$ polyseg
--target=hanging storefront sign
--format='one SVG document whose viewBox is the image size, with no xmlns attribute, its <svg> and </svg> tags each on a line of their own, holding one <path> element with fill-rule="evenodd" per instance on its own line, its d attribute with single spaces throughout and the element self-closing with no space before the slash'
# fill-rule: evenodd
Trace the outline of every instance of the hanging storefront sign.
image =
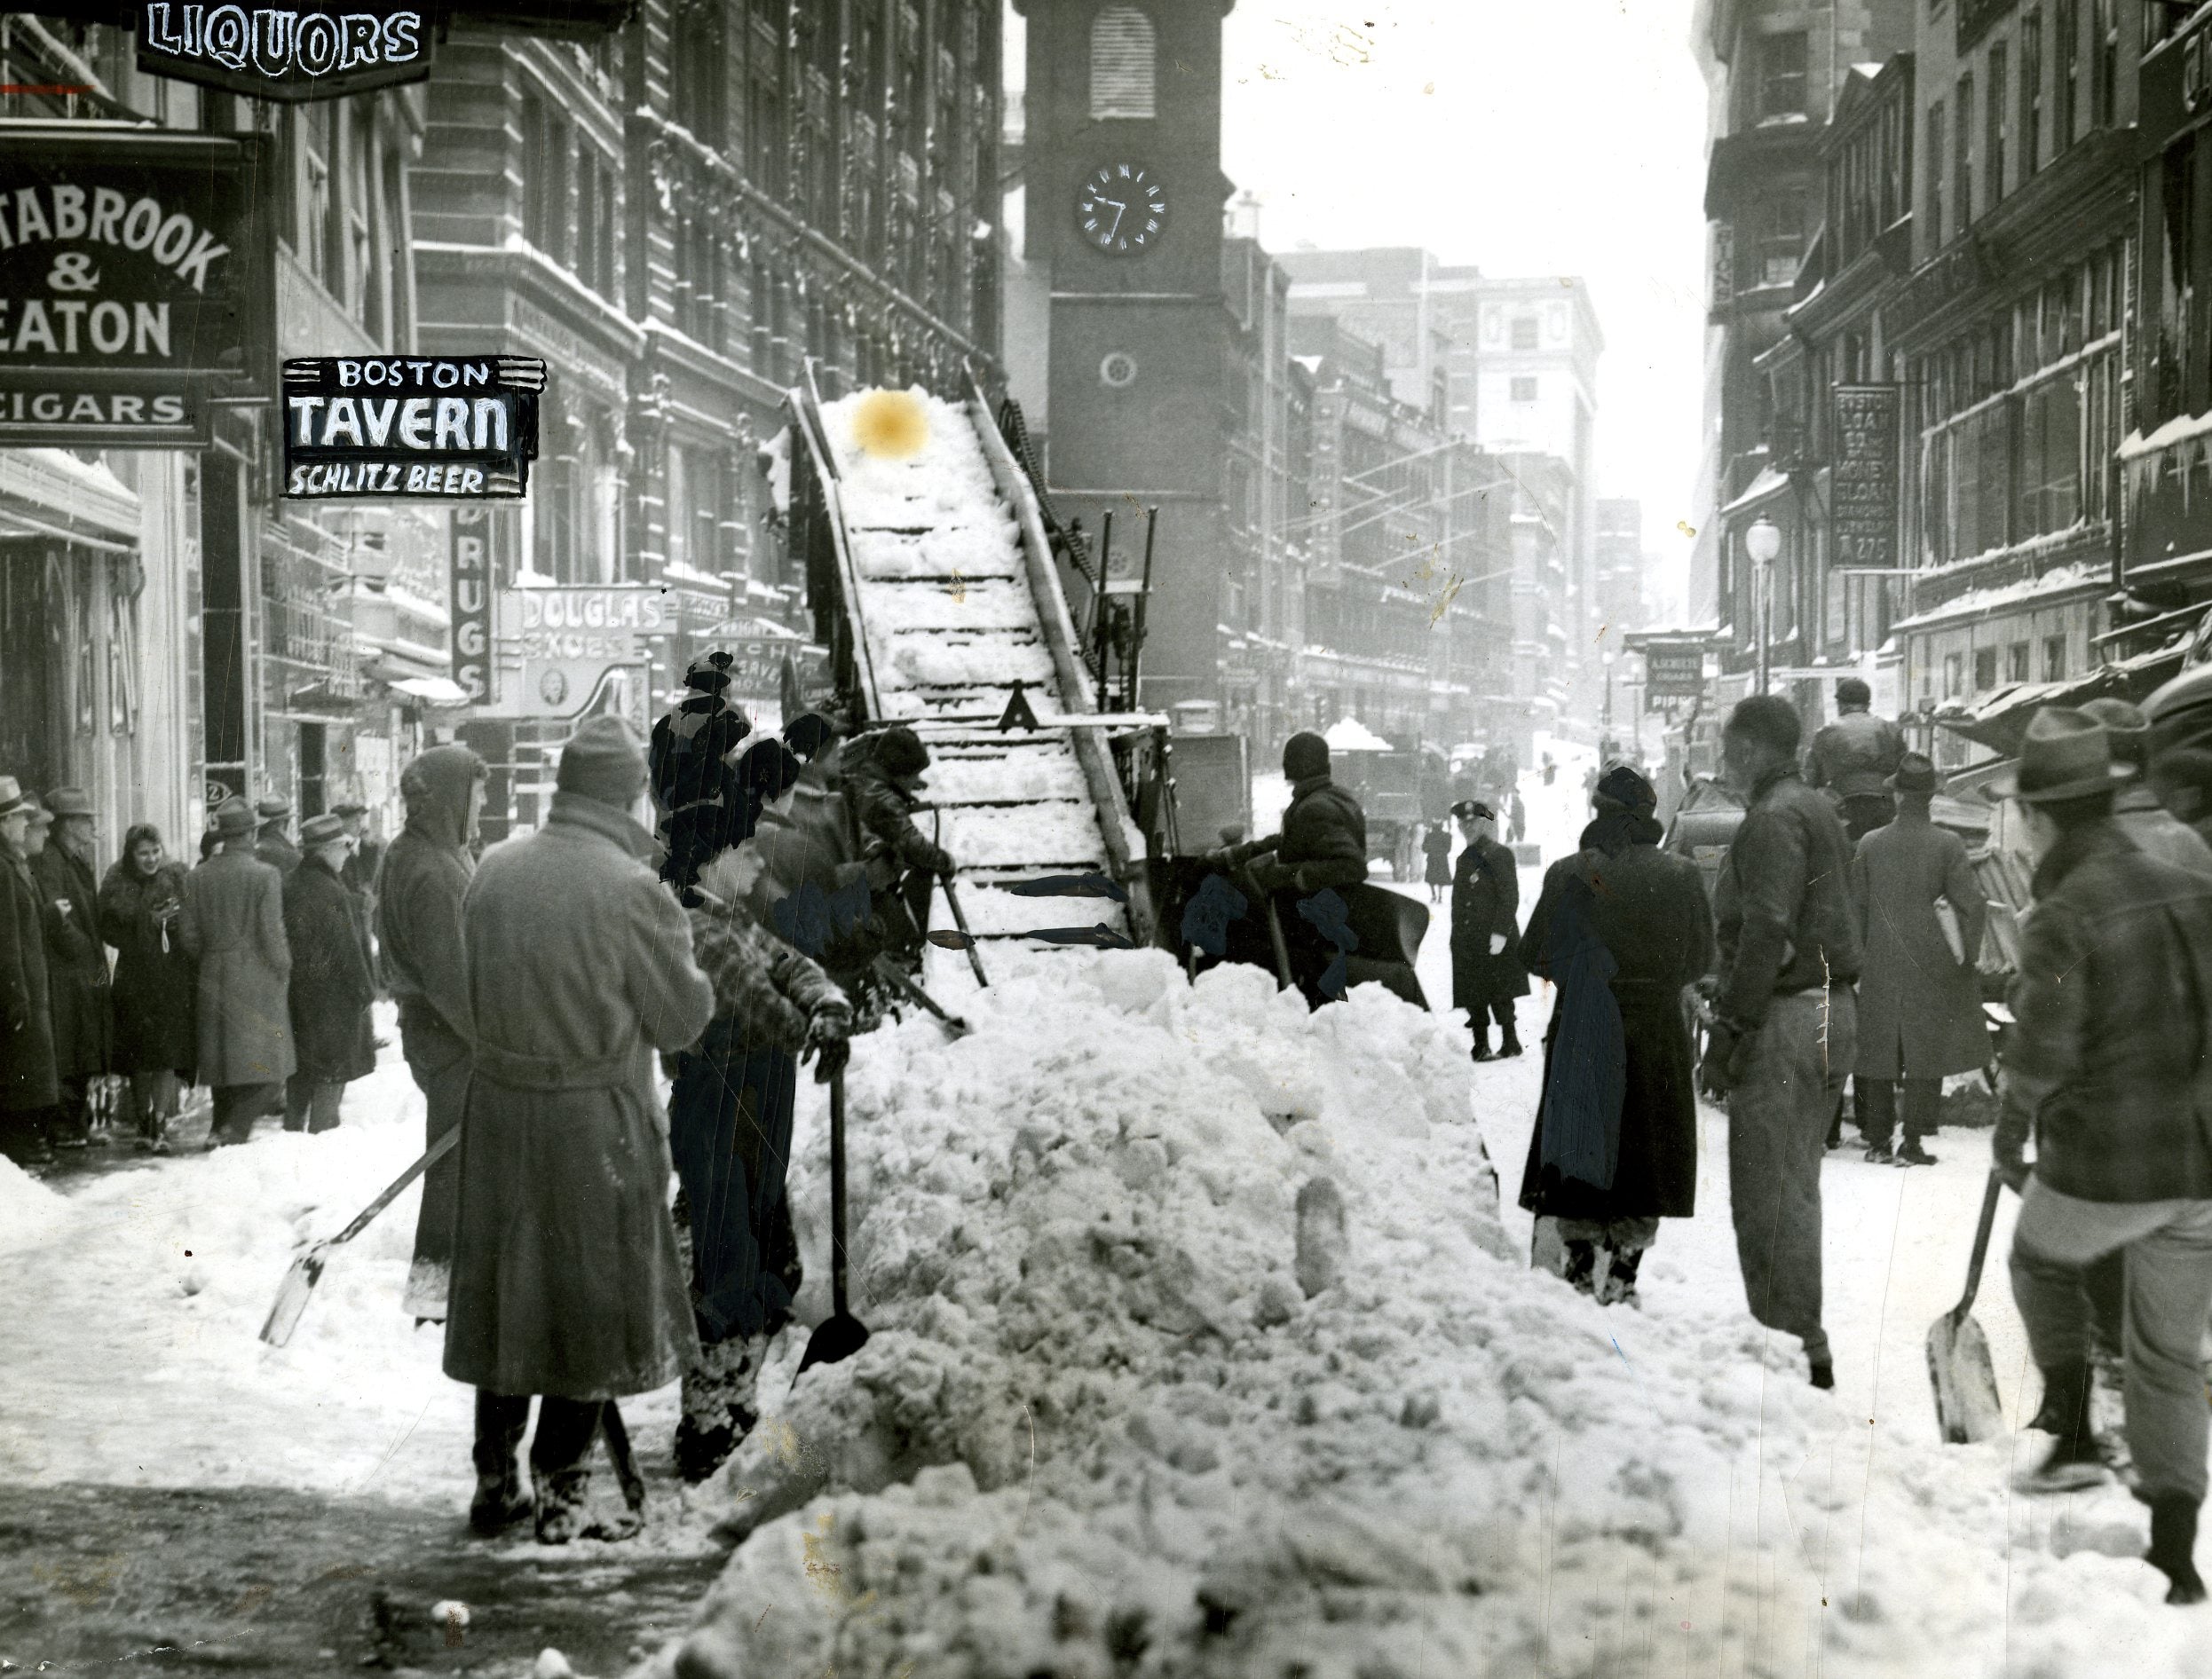
<svg viewBox="0 0 2212 1679">
<path fill-rule="evenodd" d="M 194 447 L 209 440 L 212 401 L 262 397 L 268 386 L 273 352 L 274 255 L 265 213 L 266 144 L 258 138 L 100 129 L 86 122 L 10 124 L 0 149 L 0 445 Z"/>
<path fill-rule="evenodd" d="M 502 595 L 500 604 L 501 637 L 507 653 L 520 657 L 520 673 L 510 707 L 517 714 L 560 718 L 578 715 L 593 704 L 612 673 L 636 673 L 634 684 L 643 693 L 654 642 L 675 628 L 672 609 L 663 592 L 645 585 L 519 587 Z"/>
<path fill-rule="evenodd" d="M 449 610 L 454 682 L 478 704 L 491 698 L 491 572 L 489 550 L 490 515 L 482 504 L 464 503 L 452 509 Z"/>
<path fill-rule="evenodd" d="M 1705 692 L 1704 644 L 1701 642 L 1646 643 L 1641 650 L 1646 662 L 1646 703 L 1670 698 L 1695 698 Z"/>
<path fill-rule="evenodd" d="M 138 7 L 138 63 L 140 71 L 281 102 L 335 98 L 423 79 L 431 70 L 436 22 L 420 4 L 376 0 L 344 0 L 340 4 L 277 8 L 169 0 Z"/>
<path fill-rule="evenodd" d="M 478 358 L 326 358 L 287 359 L 283 370 L 284 494 L 295 498 L 513 500 L 526 494 L 528 465 L 537 453 L 538 398 L 544 386 L 544 363 L 534 359 L 491 356 Z"/>
<path fill-rule="evenodd" d="M 1834 390 L 1834 447 L 1830 489 L 1831 572 L 1891 571 L 1897 567 L 1901 474 L 1900 460 L 1900 388 L 1894 384 L 1837 386 Z"/>
</svg>

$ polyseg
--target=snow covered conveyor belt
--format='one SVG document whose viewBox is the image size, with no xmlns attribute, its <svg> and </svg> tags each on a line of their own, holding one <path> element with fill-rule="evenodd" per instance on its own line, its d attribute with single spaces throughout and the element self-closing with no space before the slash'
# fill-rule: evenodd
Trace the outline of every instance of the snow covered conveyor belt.
<svg viewBox="0 0 2212 1679">
<path fill-rule="evenodd" d="M 880 718 L 912 723 L 934 755 L 928 797 L 943 813 L 942 842 L 960 864 L 963 905 L 978 938 L 1013 938 L 1038 928 L 1105 921 L 1118 932 L 1131 932 L 1121 907 L 1107 901 L 1022 897 L 1005 887 L 1042 875 L 1122 874 L 1134 839 L 1099 741 L 1051 720 L 1094 710 L 1088 675 L 1073 656 L 1073 633 L 1028 492 L 985 413 L 914 392 L 871 390 L 823 405 L 858 596 L 856 619 L 873 671 L 873 705 Z M 1044 728 L 1001 732 L 998 726 L 1018 680 Z"/>
</svg>

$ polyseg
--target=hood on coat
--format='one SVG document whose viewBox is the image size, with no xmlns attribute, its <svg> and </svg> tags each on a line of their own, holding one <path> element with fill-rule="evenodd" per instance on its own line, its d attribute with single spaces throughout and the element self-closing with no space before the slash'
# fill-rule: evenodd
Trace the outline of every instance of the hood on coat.
<svg viewBox="0 0 2212 1679">
<path fill-rule="evenodd" d="M 463 847 L 470 792 L 475 782 L 487 775 L 486 763 L 474 750 L 460 743 L 436 746 L 415 757 L 401 776 L 400 790 L 407 809 L 407 829 L 438 845 L 449 847 Z"/>
</svg>

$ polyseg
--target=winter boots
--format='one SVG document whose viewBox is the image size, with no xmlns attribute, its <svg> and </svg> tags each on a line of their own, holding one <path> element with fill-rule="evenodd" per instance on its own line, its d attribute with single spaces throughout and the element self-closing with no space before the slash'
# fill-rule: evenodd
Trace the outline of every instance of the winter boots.
<svg viewBox="0 0 2212 1679">
<path fill-rule="evenodd" d="M 2039 1465 L 2015 1477 L 2014 1488 L 2025 1494 L 2043 1494 L 2077 1491 L 2102 1483 L 2107 1473 L 2092 1431 L 2090 1367 L 2084 1362 L 2046 1369 L 2043 1404 L 2030 1426 L 2048 1431 L 2056 1438 L 2051 1450 Z"/>
<path fill-rule="evenodd" d="M 676 1470 L 686 1482 L 697 1484 L 712 1477 L 757 1423 L 757 1386 L 770 1337 L 760 1335 L 703 1345 L 699 1363 L 685 1372 L 682 1385 L 683 1412 L 676 1429 L 674 1450 Z"/>
<path fill-rule="evenodd" d="M 1500 1058 L 1511 1058 L 1517 1057 L 1523 1053 L 1523 1046 L 1518 1036 L 1516 1024 L 1509 1021 L 1503 1025 L 1502 1042 L 1497 1053 Z"/>
<path fill-rule="evenodd" d="M 528 1418 L 529 1399 L 496 1395 L 479 1389 L 477 1396 L 476 1431 L 472 1457 L 477 1474 L 477 1488 L 470 1508 L 470 1526 L 479 1535 L 493 1537 L 532 1514 L 533 1502 L 522 1486 L 517 1454 Z"/>
<path fill-rule="evenodd" d="M 2158 1498 L 2151 1503 L 2152 1539 L 2146 1559 L 2168 1576 L 2170 1583 L 2166 1601 L 2173 1604 L 2193 1604 L 2206 1601 L 2207 1589 L 2192 1562 L 2200 1514 L 2195 1502 L 2184 1495 Z"/>
</svg>

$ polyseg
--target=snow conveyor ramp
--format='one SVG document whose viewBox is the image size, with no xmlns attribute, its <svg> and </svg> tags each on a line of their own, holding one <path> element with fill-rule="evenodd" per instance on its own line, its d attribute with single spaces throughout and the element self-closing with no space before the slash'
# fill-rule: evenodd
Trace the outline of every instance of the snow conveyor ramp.
<svg viewBox="0 0 2212 1679">
<path fill-rule="evenodd" d="M 820 407 L 849 570 L 844 579 L 871 715 L 913 726 L 933 753 L 927 797 L 942 816 L 942 842 L 958 861 L 969 928 L 978 939 L 1016 938 L 1042 928 L 1105 925 L 1123 936 L 1145 937 L 1122 904 L 1102 897 L 1027 897 L 1006 889 L 1015 882 L 1050 876 L 1103 875 L 1128 887 L 1143 853 L 1099 729 L 1067 721 L 1096 711 L 1089 673 L 1083 667 L 1032 491 L 980 401 L 959 406 L 915 391 L 865 390 Z M 1017 681 L 1040 727 L 1000 729 Z"/>
</svg>

